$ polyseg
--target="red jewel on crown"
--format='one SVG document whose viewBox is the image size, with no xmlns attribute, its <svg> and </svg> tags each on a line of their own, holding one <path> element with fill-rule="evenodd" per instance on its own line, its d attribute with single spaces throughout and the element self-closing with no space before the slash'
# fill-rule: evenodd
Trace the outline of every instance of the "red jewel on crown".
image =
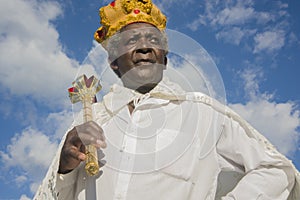
<svg viewBox="0 0 300 200">
<path fill-rule="evenodd" d="M 115 1 L 114 1 L 109 4 L 113 7 L 115 7 Z"/>
<path fill-rule="evenodd" d="M 140 10 L 139 9 L 135 9 L 134 12 L 135 14 L 139 14 L 140 12 Z"/>
</svg>

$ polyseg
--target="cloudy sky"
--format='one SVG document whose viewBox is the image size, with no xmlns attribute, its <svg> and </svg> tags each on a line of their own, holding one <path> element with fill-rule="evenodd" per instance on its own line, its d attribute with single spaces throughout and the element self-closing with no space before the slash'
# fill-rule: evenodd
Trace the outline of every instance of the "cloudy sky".
<svg viewBox="0 0 300 200">
<path fill-rule="evenodd" d="M 93 41 L 93 35 L 99 24 L 98 8 L 110 2 L 93 0 L 85 1 L 59 0 L 0 0 L 0 139 L 0 189 L 0 199 L 31 199 L 50 163 L 60 139 L 73 120 L 73 114 L 66 90 L 84 64 L 84 59 L 98 46 Z M 199 43 L 213 58 L 223 79 L 227 98 L 227 104 L 240 114 L 262 133 L 284 154 L 292 160 L 298 169 L 300 169 L 300 81 L 298 77 L 300 73 L 300 1 L 292 0 L 170 0 L 154 0 L 168 17 L 168 28 L 184 34 Z M 105 66 L 105 54 L 100 56 Z M 95 70 L 90 66 L 86 66 L 91 71 Z"/>
</svg>

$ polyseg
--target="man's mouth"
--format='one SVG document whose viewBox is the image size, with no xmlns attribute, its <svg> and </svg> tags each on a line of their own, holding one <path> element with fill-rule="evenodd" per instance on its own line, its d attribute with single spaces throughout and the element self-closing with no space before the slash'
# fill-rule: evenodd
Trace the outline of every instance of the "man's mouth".
<svg viewBox="0 0 300 200">
<path fill-rule="evenodd" d="M 135 62 L 133 63 L 137 66 L 146 65 L 151 65 L 157 62 L 153 61 L 155 60 L 149 59 L 140 59 L 142 60 L 138 60 Z"/>
</svg>

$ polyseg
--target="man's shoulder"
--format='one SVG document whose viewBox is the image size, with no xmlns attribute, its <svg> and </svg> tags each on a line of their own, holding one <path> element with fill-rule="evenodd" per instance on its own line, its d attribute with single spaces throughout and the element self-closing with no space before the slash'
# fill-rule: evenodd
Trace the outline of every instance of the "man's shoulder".
<svg viewBox="0 0 300 200">
<path fill-rule="evenodd" d="M 231 109 L 226 105 L 226 101 L 222 99 L 220 100 L 219 100 L 201 92 L 187 92 L 185 95 L 185 100 L 189 102 L 195 103 L 199 103 L 212 108 L 214 110 L 223 114 L 225 114 Z"/>
</svg>

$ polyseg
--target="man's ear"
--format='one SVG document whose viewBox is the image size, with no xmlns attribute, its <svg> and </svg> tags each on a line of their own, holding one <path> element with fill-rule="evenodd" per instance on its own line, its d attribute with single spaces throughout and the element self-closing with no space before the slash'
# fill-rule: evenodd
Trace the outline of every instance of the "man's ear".
<svg viewBox="0 0 300 200">
<path fill-rule="evenodd" d="M 120 79 L 121 77 L 121 73 L 120 75 L 118 64 L 117 66 L 117 61 L 115 60 L 112 62 L 108 61 L 110 62 L 110 66 L 111 68 Z"/>
<path fill-rule="evenodd" d="M 167 64 L 168 60 L 166 55 L 164 58 L 164 66 L 165 64 L 164 69 L 166 69 Z"/>
<path fill-rule="evenodd" d="M 116 70 L 118 70 L 118 68 L 116 60 L 111 62 L 109 59 L 109 61 L 111 69 Z"/>
</svg>

